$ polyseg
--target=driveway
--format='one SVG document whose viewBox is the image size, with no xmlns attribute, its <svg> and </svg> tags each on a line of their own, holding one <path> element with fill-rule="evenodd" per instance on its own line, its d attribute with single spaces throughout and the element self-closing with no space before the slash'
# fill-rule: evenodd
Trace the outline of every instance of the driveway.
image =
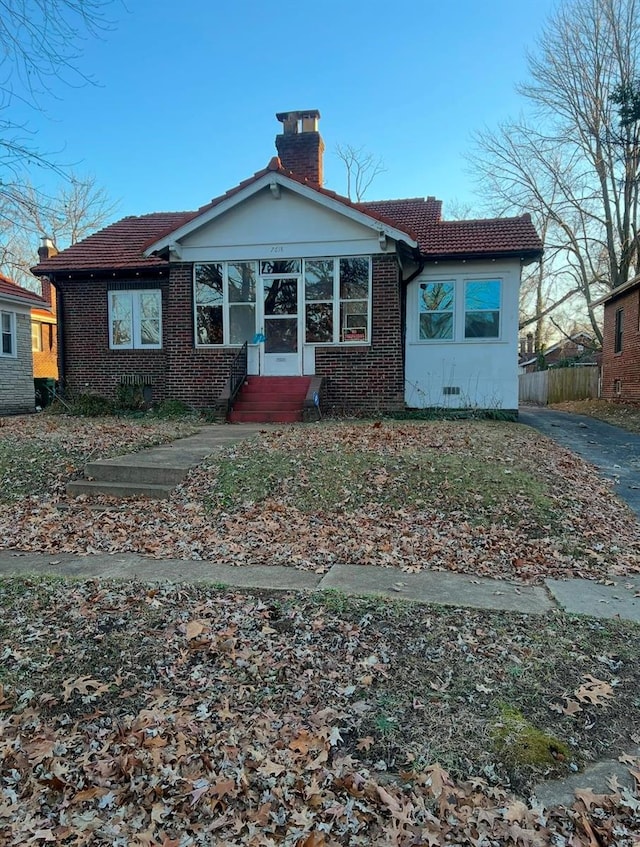
<svg viewBox="0 0 640 847">
<path fill-rule="evenodd" d="M 519 422 L 533 427 L 579 455 L 598 468 L 602 475 L 614 480 L 618 496 L 625 500 L 640 519 L 640 434 L 635 434 L 591 417 L 552 410 L 545 407 L 524 406 L 519 409 Z"/>
</svg>

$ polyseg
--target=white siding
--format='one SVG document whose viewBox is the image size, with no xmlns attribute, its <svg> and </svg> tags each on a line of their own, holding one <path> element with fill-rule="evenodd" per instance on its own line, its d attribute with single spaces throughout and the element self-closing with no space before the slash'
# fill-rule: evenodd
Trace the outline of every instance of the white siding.
<svg viewBox="0 0 640 847">
<path fill-rule="evenodd" d="M 520 262 L 511 260 L 490 262 L 442 263 L 427 265 L 421 275 L 408 286 L 407 297 L 405 403 L 412 408 L 447 407 L 515 410 L 518 405 L 518 309 L 520 274 Z M 498 279 L 502 281 L 501 325 L 499 339 L 462 339 L 464 300 L 462 293 L 464 281 L 470 279 Z M 456 279 L 456 323 L 458 331 L 453 340 L 440 340 L 421 341 L 419 337 L 419 314 L 418 297 L 420 282 Z M 460 393 L 445 393 L 445 389 L 454 390 Z"/>
<path fill-rule="evenodd" d="M 180 240 L 180 256 L 185 261 L 199 261 L 290 258 L 295 257 L 366 255 L 383 252 L 376 231 L 283 188 L 278 199 L 266 188 Z M 393 253 L 394 243 L 388 242 L 387 251 Z"/>
</svg>

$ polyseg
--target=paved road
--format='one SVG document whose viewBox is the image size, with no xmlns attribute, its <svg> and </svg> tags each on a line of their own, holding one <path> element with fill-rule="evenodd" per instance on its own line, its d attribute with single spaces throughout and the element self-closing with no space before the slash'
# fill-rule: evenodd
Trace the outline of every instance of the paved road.
<svg viewBox="0 0 640 847">
<path fill-rule="evenodd" d="M 519 421 L 537 429 L 584 458 L 599 469 L 603 476 L 613 479 L 616 484 L 616 494 L 626 501 L 640 519 L 640 436 L 617 427 L 587 416 L 567 413 L 540 407 L 520 407 Z"/>
</svg>

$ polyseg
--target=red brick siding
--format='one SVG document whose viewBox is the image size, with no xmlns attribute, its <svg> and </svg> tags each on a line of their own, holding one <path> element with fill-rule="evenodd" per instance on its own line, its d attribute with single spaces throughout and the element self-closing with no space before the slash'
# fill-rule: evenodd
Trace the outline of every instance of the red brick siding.
<svg viewBox="0 0 640 847">
<path fill-rule="evenodd" d="M 388 412 L 404 408 L 404 375 L 401 330 L 401 303 L 398 267 L 395 257 L 380 256 L 373 258 L 372 293 L 372 346 L 354 347 L 316 347 L 316 375 L 327 377 L 326 403 L 328 407 L 347 412 L 364 413 Z"/>
<path fill-rule="evenodd" d="M 196 348 L 194 342 L 192 264 L 171 265 L 169 280 L 74 281 L 63 285 L 65 384 L 70 393 L 95 393 L 110 397 L 115 396 L 122 376 L 130 374 L 149 374 L 153 379 L 152 400 L 157 403 L 166 398 L 177 399 L 197 408 L 212 407 L 224 388 L 237 348 Z M 329 409 L 359 413 L 373 413 L 404 408 L 404 383 L 401 336 L 401 302 L 396 257 L 381 256 L 373 258 L 373 280 L 372 346 L 316 347 L 316 374 L 328 378 L 323 399 Z M 159 350 L 109 350 L 107 292 L 115 287 L 121 288 L 161 288 L 163 301 L 163 348 Z"/>
<path fill-rule="evenodd" d="M 33 369 L 35 378 L 45 378 L 58 379 L 58 340 L 57 317 L 57 304 L 56 291 L 45 277 L 41 281 L 42 295 L 52 308 L 49 315 L 38 310 L 33 310 L 31 315 L 32 323 L 41 323 L 41 328 L 42 351 L 33 351 Z"/>
<path fill-rule="evenodd" d="M 640 286 L 637 286 L 626 293 L 605 305 L 604 316 L 602 395 L 603 399 L 633 402 L 640 402 Z M 615 354 L 615 314 L 621 307 L 624 311 L 623 318 L 623 330 L 622 351 Z M 620 380 L 620 394 L 615 393 L 615 380 Z"/>
<path fill-rule="evenodd" d="M 109 350 L 108 305 L 108 291 L 112 289 L 143 288 L 162 290 L 163 308 L 163 332 L 169 318 L 167 304 L 167 280 L 149 280 L 119 280 L 115 283 L 105 280 L 75 280 L 59 285 L 62 295 L 63 308 L 62 325 L 62 341 L 64 349 L 64 388 L 72 395 L 91 393 L 113 398 L 117 391 L 122 376 L 132 374 L 145 374 L 152 378 L 152 394 L 154 402 L 166 398 L 166 350 Z"/>
<path fill-rule="evenodd" d="M 54 323 L 42 322 L 41 327 L 42 351 L 33 351 L 33 372 L 35 378 L 45 378 L 58 379 L 58 371 L 57 358 L 58 354 L 57 333 L 57 325 Z M 40 322 L 37 318 L 32 318 L 32 324 Z"/>
<path fill-rule="evenodd" d="M 168 304 L 168 315 L 164 330 L 164 343 L 167 355 L 167 392 L 172 399 L 179 399 L 197 408 L 211 407 L 219 396 L 229 375 L 231 364 L 238 352 L 238 348 L 196 348 L 194 339 L 193 302 L 193 266 L 189 264 L 171 265 L 170 276 L 170 292 Z"/>
<path fill-rule="evenodd" d="M 318 185 L 323 185 L 323 160 L 324 144 L 319 132 L 303 132 L 305 133 L 279 134 L 276 138 L 276 146 L 280 160 L 284 168 L 290 171 L 299 178 L 306 179 L 311 183 Z"/>
</svg>

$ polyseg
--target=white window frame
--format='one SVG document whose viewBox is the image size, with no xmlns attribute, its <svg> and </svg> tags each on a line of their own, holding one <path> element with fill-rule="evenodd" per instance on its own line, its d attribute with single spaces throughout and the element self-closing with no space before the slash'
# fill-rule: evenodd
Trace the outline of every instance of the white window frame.
<svg viewBox="0 0 640 847">
<path fill-rule="evenodd" d="M 162 293 L 160 289 L 111 289 L 107 292 L 108 304 L 109 348 L 115 350 L 133 349 L 142 350 L 162 349 Z M 131 342 L 126 344 L 115 344 L 113 338 L 113 322 L 111 298 L 113 294 L 120 296 L 128 295 L 131 301 L 132 324 L 131 329 Z M 159 342 L 155 344 L 142 343 L 141 334 L 141 319 L 140 300 L 142 295 L 155 295 L 159 302 Z"/>
<path fill-rule="evenodd" d="M 416 316 L 417 314 L 416 336 L 417 342 L 421 344 L 449 344 L 457 340 L 457 325 L 458 299 L 458 280 L 454 277 L 442 277 L 438 278 L 418 279 L 417 300 Z M 423 312 L 420 311 L 420 298 L 421 285 L 430 285 L 433 284 L 452 284 L 452 294 L 453 306 L 451 310 L 435 310 Z M 420 338 L 420 314 L 452 314 L 452 334 L 450 338 Z"/>
<path fill-rule="evenodd" d="M 237 348 L 243 345 L 229 343 L 230 326 L 229 317 L 230 299 L 229 300 L 228 266 L 240 262 L 251 262 L 256 264 L 256 333 L 264 318 L 263 312 L 264 304 L 260 295 L 262 288 L 261 278 L 300 278 L 301 294 L 299 298 L 299 315 L 301 315 L 301 332 L 302 344 L 307 347 L 356 346 L 371 346 L 372 322 L 372 258 L 369 254 L 357 256 L 325 256 L 301 258 L 292 256 L 300 262 L 300 273 L 285 273 L 261 274 L 261 262 L 271 259 L 245 260 L 241 259 L 225 261 L 194 262 L 192 280 L 193 302 L 193 334 L 195 347 L 208 349 Z M 306 304 L 329 302 L 306 300 L 305 269 L 305 261 L 316 262 L 330 259 L 334 262 L 332 307 L 333 311 L 333 337 L 331 341 L 323 342 L 306 342 Z M 197 328 L 196 265 L 218 264 L 222 266 L 223 289 L 222 294 L 222 311 L 223 343 L 217 344 L 199 343 Z M 368 262 L 368 290 L 366 298 L 349 300 L 340 298 L 340 259 L 351 260 L 365 258 Z M 342 340 L 341 313 L 341 304 L 367 302 L 366 328 L 367 340 Z"/>
<path fill-rule="evenodd" d="M 415 295 L 412 296 L 413 304 L 413 339 L 412 344 L 424 345 L 445 344 L 489 344 L 502 343 L 504 338 L 504 304 L 505 276 L 497 274 L 481 273 L 474 274 L 466 273 L 454 273 L 447 275 L 432 275 L 419 277 L 416 281 Z M 439 282 L 453 282 L 454 288 L 453 337 L 449 339 L 420 339 L 420 284 L 437 283 Z M 490 282 L 497 281 L 500 285 L 499 318 L 499 334 L 495 337 L 465 337 L 466 307 L 466 284 L 472 282 Z"/>
<path fill-rule="evenodd" d="M 504 279 L 498 276 L 481 276 L 468 276 L 464 278 L 462 295 L 463 299 L 462 308 L 462 317 L 461 338 L 467 343 L 474 343 L 481 342 L 486 343 L 497 342 L 501 340 L 503 331 L 503 301 Z M 495 309 L 466 309 L 466 299 L 467 285 L 471 283 L 497 282 L 499 286 L 498 319 L 499 330 L 497 336 L 466 336 L 466 316 L 468 312 L 495 312 Z"/>
<path fill-rule="evenodd" d="M 36 352 L 38 353 L 43 352 L 44 345 L 43 344 L 43 338 L 42 323 L 38 321 L 31 321 L 31 334 L 32 352 Z"/>
<path fill-rule="evenodd" d="M 16 312 L 5 310 L 0 310 L 0 356 L 10 358 L 17 358 L 17 343 L 16 320 Z M 9 334 L 11 346 L 11 351 L 7 353 L 3 351 L 4 346 L 3 342 L 5 333 L 4 326 L 5 320 L 5 316 L 9 316 Z"/>
</svg>

